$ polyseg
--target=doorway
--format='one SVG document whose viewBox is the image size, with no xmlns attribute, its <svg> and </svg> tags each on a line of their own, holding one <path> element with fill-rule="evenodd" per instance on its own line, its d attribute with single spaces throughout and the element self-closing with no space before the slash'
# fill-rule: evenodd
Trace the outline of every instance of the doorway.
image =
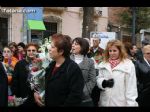
<svg viewBox="0 0 150 112">
<path fill-rule="evenodd" d="M 0 16 L 0 49 L 3 49 L 3 47 L 8 45 L 8 18 L 1 18 Z"/>
</svg>

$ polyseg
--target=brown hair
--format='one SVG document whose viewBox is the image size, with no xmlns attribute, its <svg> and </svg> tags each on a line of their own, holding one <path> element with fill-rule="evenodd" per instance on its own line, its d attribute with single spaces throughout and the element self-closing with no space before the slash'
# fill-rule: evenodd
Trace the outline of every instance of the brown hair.
<svg viewBox="0 0 150 112">
<path fill-rule="evenodd" d="M 58 34 L 53 34 L 51 40 L 52 38 L 52 40 L 54 44 L 57 48 L 58 52 L 62 50 L 63 50 L 63 56 L 65 57 L 69 57 L 71 48 L 71 39 L 68 35 Z"/>
<path fill-rule="evenodd" d="M 12 42 L 8 44 L 9 48 L 11 46 L 14 46 L 17 50 L 17 44 L 14 42 Z"/>
<path fill-rule="evenodd" d="M 119 52 L 119 57 L 120 61 L 122 61 L 127 58 L 127 54 L 123 43 L 121 41 L 117 40 L 112 40 L 108 42 L 106 47 L 105 52 L 105 54 L 104 59 L 107 63 L 109 59 L 109 48 L 113 46 L 117 47 L 117 49 L 118 49 L 120 53 Z"/>
<path fill-rule="evenodd" d="M 34 43 L 30 42 L 32 43 L 28 43 L 25 48 L 26 51 L 30 46 L 34 46 L 38 52 L 39 47 L 38 44 Z"/>
</svg>

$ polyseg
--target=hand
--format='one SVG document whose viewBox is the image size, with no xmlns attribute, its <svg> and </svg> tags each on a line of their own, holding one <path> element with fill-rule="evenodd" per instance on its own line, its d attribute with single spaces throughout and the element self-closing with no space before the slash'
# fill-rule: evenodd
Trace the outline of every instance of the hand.
<svg viewBox="0 0 150 112">
<path fill-rule="evenodd" d="M 104 80 L 102 83 L 102 87 L 105 88 L 107 87 L 112 88 L 114 85 L 114 79 L 110 79 L 108 80 Z"/>
<path fill-rule="evenodd" d="M 40 96 L 36 91 L 34 94 L 35 103 L 36 101 L 37 105 L 41 107 L 45 105 L 44 104 L 43 105 L 42 100 Z"/>
</svg>

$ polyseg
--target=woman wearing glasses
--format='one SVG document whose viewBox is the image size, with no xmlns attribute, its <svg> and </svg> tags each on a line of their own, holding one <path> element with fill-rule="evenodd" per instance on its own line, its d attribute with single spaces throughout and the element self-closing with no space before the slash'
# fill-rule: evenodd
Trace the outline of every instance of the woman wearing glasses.
<svg viewBox="0 0 150 112">
<path fill-rule="evenodd" d="M 24 99 L 28 98 L 27 99 L 25 102 L 24 100 L 24 103 L 20 106 L 35 106 L 33 94 L 33 92 L 30 87 L 30 81 L 29 83 L 28 79 L 30 75 L 30 71 L 29 69 L 33 60 L 36 56 L 38 49 L 38 45 L 33 43 L 29 43 L 28 45 L 27 43 L 26 49 L 26 53 L 27 55 L 25 59 L 21 60 L 17 63 L 15 67 L 14 72 L 12 83 L 12 91 L 13 95 L 17 96 L 15 97 L 20 97 Z"/>
</svg>

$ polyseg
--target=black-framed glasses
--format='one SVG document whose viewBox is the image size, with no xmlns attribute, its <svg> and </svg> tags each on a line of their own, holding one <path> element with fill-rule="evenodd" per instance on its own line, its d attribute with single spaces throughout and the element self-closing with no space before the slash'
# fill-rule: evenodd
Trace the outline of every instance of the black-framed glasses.
<svg viewBox="0 0 150 112">
<path fill-rule="evenodd" d="M 31 49 L 27 50 L 27 52 L 32 52 L 30 51 L 35 52 L 37 51 L 35 50 L 29 50 Z"/>
</svg>

